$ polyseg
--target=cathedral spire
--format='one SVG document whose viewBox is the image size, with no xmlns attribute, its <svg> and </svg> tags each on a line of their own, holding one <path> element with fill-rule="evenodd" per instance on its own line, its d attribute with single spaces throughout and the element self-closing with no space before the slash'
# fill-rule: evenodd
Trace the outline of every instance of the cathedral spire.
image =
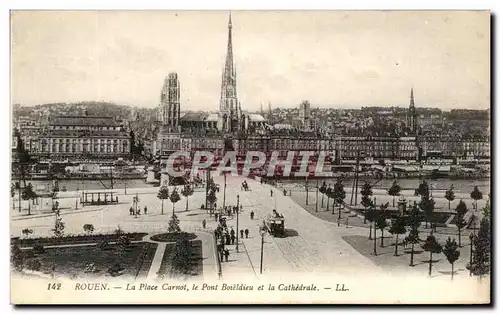
<svg viewBox="0 0 500 314">
<path fill-rule="evenodd" d="M 228 33 L 227 51 L 226 55 L 225 68 L 224 74 L 226 77 L 226 79 L 230 79 L 234 78 L 235 74 L 234 65 L 233 55 L 232 42 L 232 26 L 231 13 L 229 14 Z"/>
<path fill-rule="evenodd" d="M 236 74 L 235 65 L 233 57 L 232 32 L 232 20 L 231 13 L 229 13 L 228 30 L 228 36 L 226 56 L 222 77 L 220 107 L 221 116 L 224 117 L 223 130 L 226 131 L 233 131 L 238 129 L 239 111 L 241 111 L 238 100 L 236 85 Z"/>
</svg>

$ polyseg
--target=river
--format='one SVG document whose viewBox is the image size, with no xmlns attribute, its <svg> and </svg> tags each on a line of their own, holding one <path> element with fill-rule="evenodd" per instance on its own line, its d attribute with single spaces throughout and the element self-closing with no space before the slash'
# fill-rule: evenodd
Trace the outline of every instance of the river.
<svg viewBox="0 0 500 314">
<path fill-rule="evenodd" d="M 449 189 L 450 185 L 453 184 L 455 193 L 469 193 L 473 190 L 474 186 L 478 186 L 483 195 L 487 195 L 490 191 L 490 179 L 450 179 L 442 178 L 440 179 L 426 180 L 432 184 L 432 189 L 437 191 Z M 112 188 L 109 180 L 104 181 L 94 180 L 66 180 L 58 182 L 61 190 L 65 187 L 67 191 L 86 190 L 99 190 Z M 141 179 L 131 179 L 127 180 L 117 180 L 113 182 L 114 189 L 124 189 L 126 183 L 126 188 L 135 188 L 152 187 L 153 185 L 147 183 Z M 416 189 L 422 180 L 413 178 L 414 179 L 398 179 L 397 181 L 403 190 L 408 189 Z M 25 182 L 31 184 L 39 191 L 43 189 L 47 191 L 52 187 L 52 181 L 41 181 L 33 180 Z M 394 180 L 392 179 L 383 179 L 379 181 L 375 179 L 369 179 L 372 183 L 377 182 L 374 187 L 380 189 L 389 189 Z M 281 182 L 287 184 L 304 184 L 304 181 L 290 180 L 282 180 Z M 347 179 L 342 181 L 346 187 L 352 187 L 353 179 Z M 359 179 L 358 189 L 360 190 L 366 179 Z M 326 180 L 326 184 L 334 184 L 335 180 Z M 311 180 L 308 184 L 315 185 L 315 180 Z M 324 180 L 319 180 L 320 186 Z"/>
<path fill-rule="evenodd" d="M 453 179 L 441 178 L 439 179 L 425 179 L 432 185 L 432 189 L 437 191 L 442 190 L 448 190 L 453 183 L 455 193 L 470 193 L 476 185 L 485 196 L 490 192 L 490 178 L 478 179 Z M 416 189 L 423 180 L 416 178 L 411 179 L 398 179 L 397 182 L 403 190 L 409 189 L 412 190 Z M 389 189 L 395 179 L 382 179 L 378 183 L 378 179 L 369 179 L 368 181 L 372 183 L 377 182 L 373 187 L 377 189 Z M 304 181 L 300 181 L 282 180 L 281 182 L 285 184 L 304 184 Z M 347 179 L 342 181 L 345 187 L 352 187 L 353 181 L 352 179 Z M 360 190 L 365 181 L 366 180 L 361 178 L 359 180 L 358 187 Z M 336 180 L 326 180 L 326 184 L 334 184 Z M 316 180 L 312 180 L 308 183 L 312 186 L 316 184 Z M 319 179 L 320 186 L 324 180 Z"/>
<path fill-rule="evenodd" d="M 111 184 L 110 180 L 62 180 L 58 182 L 60 190 L 72 191 L 81 190 L 98 190 L 109 189 L 111 188 Z M 113 183 L 113 189 L 135 188 L 151 187 L 154 185 L 146 183 L 143 179 L 129 179 L 125 180 L 115 180 Z M 26 184 L 30 183 L 34 186 L 37 191 L 44 191 L 46 192 L 51 190 L 53 183 L 52 181 L 27 180 Z"/>
</svg>

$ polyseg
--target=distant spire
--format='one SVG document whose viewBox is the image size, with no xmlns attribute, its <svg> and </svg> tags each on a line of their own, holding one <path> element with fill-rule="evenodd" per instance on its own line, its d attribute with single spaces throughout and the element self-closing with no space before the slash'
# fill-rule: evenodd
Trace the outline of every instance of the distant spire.
<svg viewBox="0 0 500 314">
<path fill-rule="evenodd" d="M 261 101 L 260 108 L 260 112 L 262 116 L 264 113 L 263 109 L 263 105 Z"/>
<path fill-rule="evenodd" d="M 410 107 L 414 107 L 415 106 L 414 99 L 414 94 L 413 87 L 411 88 L 410 103 Z"/>
</svg>

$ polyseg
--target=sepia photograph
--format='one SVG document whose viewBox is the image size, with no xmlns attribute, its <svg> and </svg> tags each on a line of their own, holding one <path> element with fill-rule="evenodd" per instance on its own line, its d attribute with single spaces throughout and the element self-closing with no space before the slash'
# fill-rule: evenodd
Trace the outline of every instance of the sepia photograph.
<svg viewBox="0 0 500 314">
<path fill-rule="evenodd" d="M 491 50 L 490 11 L 166 11 L 101 11 L 11 10 L 10 15 L 10 230 L 10 301 L 16 304 L 490 304 L 491 282 Z"/>
</svg>

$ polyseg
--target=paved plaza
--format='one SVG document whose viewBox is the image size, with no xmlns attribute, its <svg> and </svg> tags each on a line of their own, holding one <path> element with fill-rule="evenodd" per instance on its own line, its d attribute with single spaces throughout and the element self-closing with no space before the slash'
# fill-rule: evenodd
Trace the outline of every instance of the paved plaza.
<svg viewBox="0 0 500 314">
<path fill-rule="evenodd" d="M 259 278 L 263 276 L 276 276 L 285 278 L 289 275 L 320 275 L 324 274 L 344 276 L 384 273 L 384 269 L 368 256 L 364 255 L 346 242 L 345 237 L 360 236 L 367 237 L 367 228 L 339 226 L 335 223 L 314 216 L 276 188 L 250 179 L 228 175 L 225 205 L 235 206 L 239 194 L 239 204 L 243 206 L 239 216 L 239 229 L 249 229 L 249 238 L 240 238 L 238 252 L 235 245 L 228 245 L 230 255 L 227 262 L 222 261 L 222 277 L 226 279 Z M 118 227 L 126 232 L 144 232 L 148 234 L 143 241 L 153 241 L 149 238 L 155 234 L 166 232 L 168 221 L 172 213 L 172 203 L 168 200 L 164 200 L 164 215 L 161 214 L 161 202 L 157 197 L 158 187 L 136 189 L 118 190 L 119 204 L 104 206 L 88 206 L 75 208 L 76 192 L 60 192 L 58 201 L 61 209 L 61 216 L 65 224 L 65 234 L 83 234 L 83 224 L 93 224 L 95 229 L 94 233 L 113 233 Z M 189 207 L 187 211 L 185 196 L 175 205 L 175 211 L 180 221 L 180 226 L 183 231 L 195 233 L 202 242 L 203 250 L 203 279 L 215 279 L 219 277 L 212 232 L 217 226 L 218 222 L 200 207 L 205 201 L 205 189 L 196 189 L 194 194 L 189 198 Z M 23 213 L 11 209 L 11 235 L 24 237 L 21 232 L 25 228 L 33 229 L 32 237 L 51 236 L 55 218 L 50 210 L 36 207 L 32 210 L 32 215 L 28 216 L 26 211 L 27 203 L 23 202 Z M 262 221 L 274 208 L 285 217 L 286 237 L 280 238 L 269 235 L 264 236 L 262 274 L 260 274 L 261 256 L 261 238 L 259 231 Z M 159 243 L 147 279 L 155 280 L 165 249 L 165 243 Z M 130 215 L 129 209 L 132 205 L 132 197 L 139 195 L 139 205 L 142 213 L 138 216 Z M 224 177 L 214 175 L 214 181 L 221 186 L 217 202 L 219 207 L 223 205 Z M 232 216 L 227 219 L 228 228 L 234 227 L 236 232 L 236 217 Z M 449 269 L 449 265 L 445 260 L 436 265 L 436 269 Z M 246 179 L 249 185 L 249 191 L 243 191 L 240 184 Z M 426 266 L 422 265 L 411 269 L 425 273 Z M 201 226 L 204 218 L 207 222 L 206 229 Z M 145 205 L 148 209 L 147 216 L 142 212 Z M 255 214 L 254 220 L 249 217 L 252 210 Z M 401 271 L 410 269 L 401 264 Z M 415 259 L 422 259 L 425 253 Z M 169 187 L 170 193 L 175 187 Z M 393 240 L 388 238 L 387 244 Z"/>
</svg>

